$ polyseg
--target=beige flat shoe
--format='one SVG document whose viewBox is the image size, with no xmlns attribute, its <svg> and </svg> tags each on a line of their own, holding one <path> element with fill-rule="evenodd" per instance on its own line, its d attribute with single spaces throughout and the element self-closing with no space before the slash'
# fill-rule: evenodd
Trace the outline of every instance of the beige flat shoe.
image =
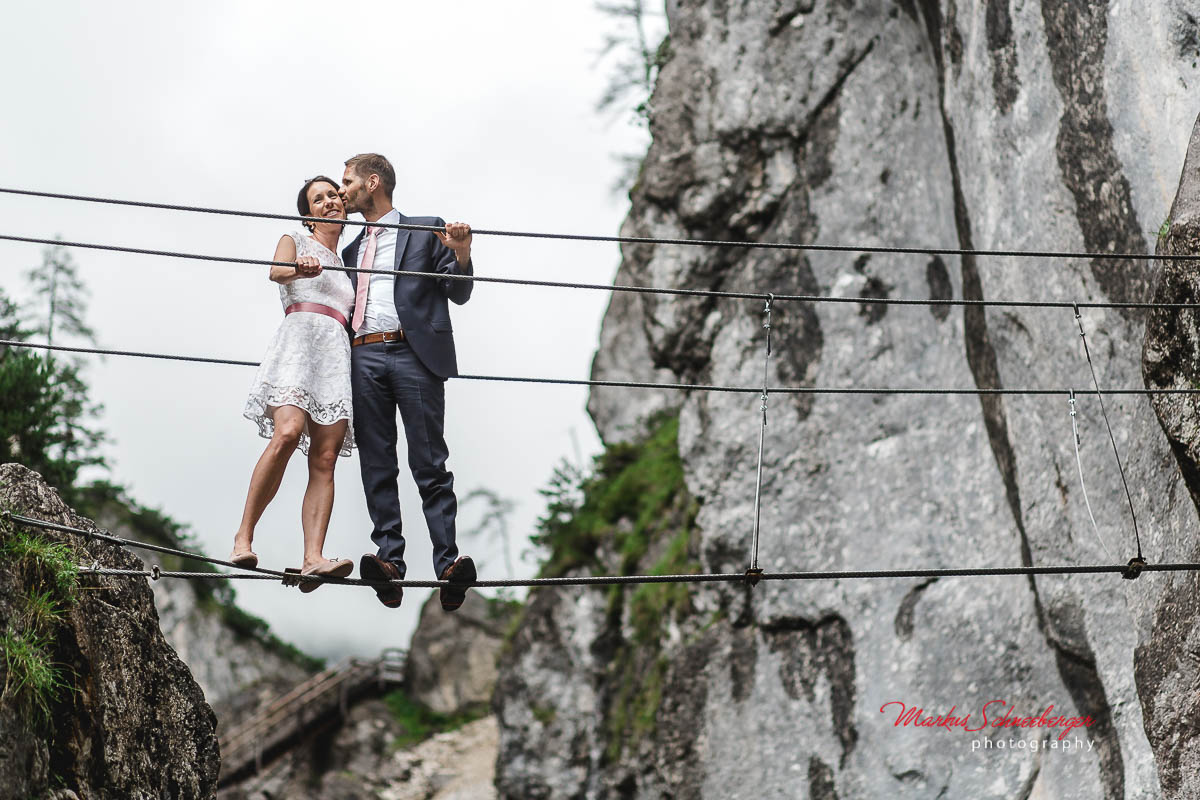
<svg viewBox="0 0 1200 800">
<path fill-rule="evenodd" d="M 312 580 L 303 580 L 303 577 L 322 577 L 343 578 L 348 576 L 353 571 L 353 561 L 349 559 L 328 559 L 323 562 L 301 570 L 300 592 L 309 593 L 320 587 L 324 581 Z"/>
<path fill-rule="evenodd" d="M 240 552 L 232 552 L 228 560 L 237 567 L 253 568 L 258 566 L 258 556 L 252 551 L 247 550 Z"/>
</svg>

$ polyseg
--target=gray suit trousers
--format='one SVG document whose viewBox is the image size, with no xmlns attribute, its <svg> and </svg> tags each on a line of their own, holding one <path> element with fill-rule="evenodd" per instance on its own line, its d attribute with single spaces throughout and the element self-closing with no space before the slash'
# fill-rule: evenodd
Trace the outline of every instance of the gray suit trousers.
<svg viewBox="0 0 1200 800">
<path fill-rule="evenodd" d="M 352 347 L 352 380 L 355 440 L 359 451 L 362 480 L 369 513 L 373 523 L 372 538 L 378 549 L 377 556 L 396 565 L 402 578 L 406 573 L 400 504 L 398 495 L 397 408 L 406 435 L 409 467 L 420 494 L 433 548 L 434 578 L 438 578 L 458 556 L 455 528 L 457 503 L 453 488 L 453 474 L 446 469 L 448 450 L 444 437 L 445 381 L 427 369 L 406 342 L 380 343 Z"/>
</svg>

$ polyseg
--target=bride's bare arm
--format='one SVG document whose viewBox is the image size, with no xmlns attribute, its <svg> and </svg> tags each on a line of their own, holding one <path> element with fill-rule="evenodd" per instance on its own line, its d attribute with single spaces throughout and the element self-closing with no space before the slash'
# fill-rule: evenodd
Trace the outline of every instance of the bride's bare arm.
<svg viewBox="0 0 1200 800">
<path fill-rule="evenodd" d="M 312 277 L 319 275 L 322 269 L 318 259 L 308 256 L 297 258 L 296 243 L 290 235 L 284 235 L 279 242 L 272 260 L 277 261 L 294 262 L 296 266 L 284 266 L 274 265 L 270 267 L 269 280 L 282 284 L 288 284 L 298 279 Z"/>
</svg>

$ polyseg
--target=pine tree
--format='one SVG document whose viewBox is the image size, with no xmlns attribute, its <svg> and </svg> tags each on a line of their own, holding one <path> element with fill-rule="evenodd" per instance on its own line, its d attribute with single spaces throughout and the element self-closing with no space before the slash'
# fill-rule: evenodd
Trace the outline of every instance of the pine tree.
<svg viewBox="0 0 1200 800">
<path fill-rule="evenodd" d="M 597 112 L 623 116 L 631 109 L 633 123 L 643 126 L 649 125 L 650 101 L 660 70 L 670 55 L 669 35 L 664 37 L 656 47 L 652 47 L 650 28 L 658 28 L 663 14 L 649 9 L 646 0 L 601 0 L 594 5 L 598 12 L 618 22 L 617 31 L 606 36 L 604 45 L 599 55 L 600 61 L 612 56 L 616 59 L 610 70 L 608 84 L 596 104 Z M 620 174 L 610 188 L 616 193 L 625 193 L 637 180 L 645 153 L 624 153 L 613 156 L 620 166 Z"/>
<path fill-rule="evenodd" d="M 488 541 L 493 533 L 500 539 L 507 574 L 511 575 L 515 574 L 511 553 L 509 527 L 509 518 L 517 505 L 511 500 L 502 497 L 493 490 L 486 488 L 477 488 L 467 494 L 459 503 L 460 511 L 476 501 L 482 502 L 486 508 L 475 528 L 468 534 L 469 538 L 482 542 Z"/>
<path fill-rule="evenodd" d="M 98 449 L 105 437 L 88 423 L 100 412 L 100 406 L 88 400 L 88 388 L 80 374 L 81 367 L 68 361 L 18 347 L 0 346 L 0 461 L 16 461 L 41 474 L 52 485 L 56 486 L 68 501 L 74 496 L 79 471 L 86 466 L 105 466 Z M 95 343 L 94 331 L 85 322 L 87 293 L 69 256 L 60 245 L 44 251 L 42 265 L 28 274 L 34 293 L 35 310 L 45 309 L 45 317 L 33 312 L 24 316 L 35 321 L 30 329 L 23 328 L 17 305 L 0 291 L 0 338 L 25 342 L 36 336 L 44 336 L 50 344 L 56 335 L 72 335 Z"/>
<path fill-rule="evenodd" d="M 647 10 L 644 0 L 620 0 L 620 2 L 598 2 L 594 5 L 599 12 L 620 22 L 622 31 L 607 35 L 599 57 L 603 58 L 615 52 L 619 59 L 610 74 L 608 86 L 597 103 L 597 112 L 607 112 L 614 109 L 624 110 L 621 103 L 631 95 L 637 101 L 633 110 L 643 123 L 648 115 L 647 101 L 654 88 L 658 70 L 661 64 L 659 48 L 651 48 L 647 30 L 647 17 L 659 15 Z"/>
<path fill-rule="evenodd" d="M 47 344 L 52 344 L 56 329 L 62 334 L 79 337 L 94 345 L 96 341 L 94 331 L 85 321 L 88 293 L 88 289 L 79 277 L 76 265 L 65 247 L 56 245 L 44 249 L 42 264 L 26 273 L 34 295 L 33 319 L 39 320 L 32 333 L 45 336 Z M 45 313 L 43 318 L 39 313 L 42 309 Z"/>
</svg>

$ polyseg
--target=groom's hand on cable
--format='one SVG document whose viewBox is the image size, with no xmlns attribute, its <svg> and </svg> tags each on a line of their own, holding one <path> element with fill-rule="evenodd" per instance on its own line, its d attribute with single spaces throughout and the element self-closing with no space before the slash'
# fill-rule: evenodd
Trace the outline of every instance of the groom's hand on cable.
<svg viewBox="0 0 1200 800">
<path fill-rule="evenodd" d="M 317 258 L 313 256 L 301 256 L 296 259 L 296 269 L 299 277 L 314 277 L 320 274 L 322 270 L 322 266 Z"/>
<path fill-rule="evenodd" d="M 469 224 L 458 222 L 446 223 L 445 233 L 434 231 L 443 244 L 454 252 L 459 263 L 466 265 L 470 260 L 470 251 L 473 236 Z"/>
</svg>

